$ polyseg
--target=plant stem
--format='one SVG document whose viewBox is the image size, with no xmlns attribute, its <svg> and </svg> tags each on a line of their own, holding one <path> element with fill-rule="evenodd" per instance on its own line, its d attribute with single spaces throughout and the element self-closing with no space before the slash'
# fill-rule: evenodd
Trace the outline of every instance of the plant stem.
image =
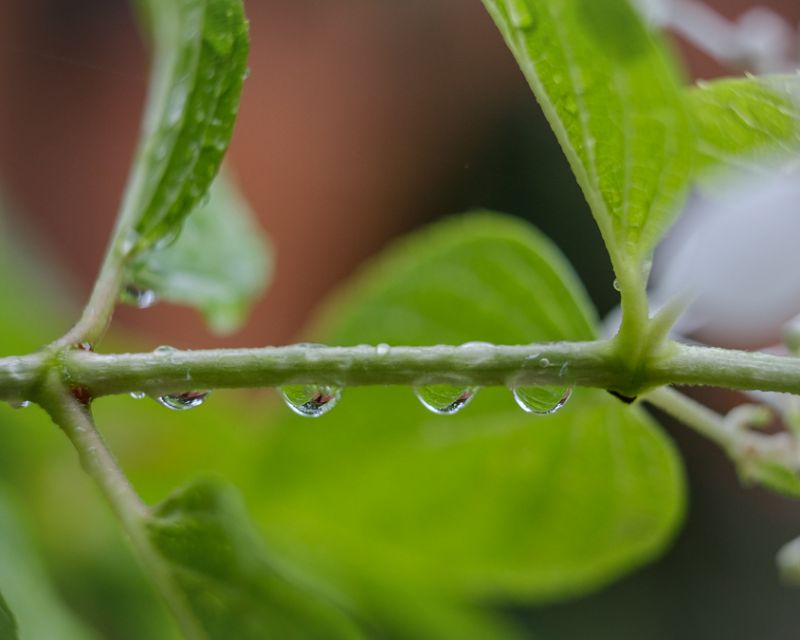
<svg viewBox="0 0 800 640">
<path fill-rule="evenodd" d="M 800 358 L 670 343 L 659 354 L 645 361 L 632 381 L 630 369 L 621 360 L 613 341 L 565 342 L 510 346 L 483 345 L 414 347 L 310 347 L 303 345 L 261 348 L 155 352 L 107 355 L 71 350 L 62 353 L 59 361 L 62 377 L 72 385 L 87 387 L 92 397 L 135 391 L 159 394 L 196 389 L 274 387 L 288 384 L 325 383 L 342 386 L 405 385 L 436 382 L 485 386 L 504 386 L 565 384 L 612 389 L 633 397 L 653 388 L 669 384 L 711 386 L 738 389 L 800 393 Z M 44 354 L 0 359 L 0 400 L 30 400 L 49 363 Z"/>
<path fill-rule="evenodd" d="M 124 271 L 124 260 L 114 249 L 113 244 L 109 251 L 90 297 L 79 320 L 70 331 L 52 345 L 56 349 L 60 349 L 86 342 L 91 345 L 96 344 L 102 337 L 110 321 L 121 288 Z"/>
<path fill-rule="evenodd" d="M 724 417 L 695 400 L 668 387 L 660 387 L 645 394 L 643 399 L 704 436 L 725 450 L 730 451 L 734 442 L 735 437 L 733 433 L 724 422 Z"/>
<path fill-rule="evenodd" d="M 64 361 L 67 375 L 89 389 L 94 397 L 132 391 L 158 393 L 220 388 L 275 387 L 290 384 L 321 383 L 342 386 L 387 385 L 409 385 L 438 382 L 481 386 L 566 383 L 607 388 L 622 377 L 610 352 L 610 342 L 536 344 L 525 346 L 492 346 L 376 347 L 363 345 L 354 347 L 319 347 L 295 346 L 254 349 L 231 349 L 200 351 L 181 351 L 112 355 L 107 356 L 88 353 L 70 353 Z"/>
<path fill-rule="evenodd" d="M 95 426 L 89 409 L 71 395 L 59 378 L 56 371 L 52 371 L 40 390 L 37 400 L 50 415 L 53 421 L 62 429 L 78 452 L 82 466 L 97 484 L 126 531 L 144 568 L 153 579 L 166 603 L 175 616 L 185 637 L 191 640 L 202 640 L 206 637 L 192 615 L 184 598 L 174 584 L 173 578 L 149 541 L 146 529 L 146 520 L 150 514 L 148 507 L 143 503 L 123 472 Z"/>
</svg>

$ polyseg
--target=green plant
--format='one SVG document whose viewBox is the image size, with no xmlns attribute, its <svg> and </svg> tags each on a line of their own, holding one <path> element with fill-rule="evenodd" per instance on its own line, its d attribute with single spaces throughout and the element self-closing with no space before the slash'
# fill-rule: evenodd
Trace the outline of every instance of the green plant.
<svg viewBox="0 0 800 640">
<path fill-rule="evenodd" d="M 595 589 L 656 556 L 673 536 L 684 506 L 681 466 L 670 443 L 639 404 L 649 402 L 701 432 L 726 450 L 747 480 L 800 496 L 800 462 L 794 430 L 770 436 L 750 430 L 760 416 L 750 407 L 723 417 L 669 387 L 680 384 L 795 393 L 800 389 L 800 359 L 681 344 L 668 337 L 683 303 L 681 299 L 652 313 L 646 291 L 651 253 L 679 212 L 688 186 L 725 168 L 781 152 L 795 153 L 798 142 L 797 76 L 749 77 L 684 88 L 665 45 L 626 0 L 484 0 L 541 104 L 589 203 L 614 267 L 623 315 L 616 336 L 599 340 L 598 321 L 568 264 L 551 244 L 531 227 L 494 213 L 476 213 L 439 224 L 390 249 L 327 313 L 318 333 L 328 344 L 249 349 L 99 355 L 95 352 L 120 294 L 144 305 L 152 295 L 201 308 L 214 328 L 234 327 L 262 286 L 268 258 L 252 236 L 245 208 L 231 183 L 214 180 L 231 136 L 247 66 L 247 25 L 240 0 L 139 0 L 154 46 L 153 76 L 142 140 L 113 238 L 90 300 L 77 324 L 61 338 L 30 355 L 0 358 L 0 400 L 39 404 L 68 437 L 125 529 L 143 565 L 188 638 L 499 637 L 515 634 L 488 612 L 469 610 L 469 603 L 500 598 L 525 602 L 566 598 Z M 137 495 L 93 424 L 92 401 L 113 394 L 147 394 L 176 409 L 197 407 L 212 389 L 278 386 L 297 413 L 318 416 L 335 407 L 342 388 L 359 387 L 328 417 L 324 434 L 277 426 L 256 459 L 243 441 L 236 445 L 238 477 L 269 497 L 250 504 L 269 545 L 248 521 L 236 492 L 217 480 L 195 481 L 151 508 Z M 0 519 L 3 553 L 37 581 L 43 581 L 10 516 Z M 415 387 L 422 402 L 436 413 L 460 413 L 456 422 L 429 424 L 397 387 Z M 13 608 L 0 598 L 0 637 L 16 638 Z M 800 572 L 800 551 L 790 544 L 779 558 L 789 578 Z M 16 615 L 30 625 L 43 611 L 57 608 L 48 600 Z M 453 307 L 463 310 L 464 320 L 453 323 Z M 300 456 L 307 462 L 300 472 L 291 463 Z M 374 511 L 390 495 L 392 508 Z"/>
</svg>

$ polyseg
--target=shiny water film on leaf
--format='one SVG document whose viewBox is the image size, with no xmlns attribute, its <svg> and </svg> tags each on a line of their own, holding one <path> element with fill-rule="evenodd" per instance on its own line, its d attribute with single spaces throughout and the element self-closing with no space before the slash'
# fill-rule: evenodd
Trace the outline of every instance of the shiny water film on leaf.
<svg viewBox="0 0 800 640">
<path fill-rule="evenodd" d="M 246 69 L 249 46 L 248 30 L 241 0 L 137 0 L 144 22 L 152 37 L 154 53 L 151 91 L 145 116 L 142 141 L 129 183 L 118 228 L 120 249 L 131 256 L 155 246 L 165 246 L 177 239 L 183 221 L 203 198 L 217 172 L 233 131 Z"/>
<path fill-rule="evenodd" d="M 666 50 L 626 0 L 483 0 L 517 60 L 557 136 L 596 219 L 616 268 L 644 259 L 679 212 L 692 161 L 691 128 L 680 91 L 678 75 Z"/>
</svg>

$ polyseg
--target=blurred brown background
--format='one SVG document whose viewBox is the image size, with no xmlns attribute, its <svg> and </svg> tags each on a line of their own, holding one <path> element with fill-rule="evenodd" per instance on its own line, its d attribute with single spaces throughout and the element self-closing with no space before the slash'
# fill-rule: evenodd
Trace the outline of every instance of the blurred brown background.
<svg viewBox="0 0 800 640">
<path fill-rule="evenodd" d="M 615 304 L 611 273 L 598 235 L 562 156 L 520 74 L 479 0 L 325 0 L 248 0 L 253 42 L 251 68 L 231 156 L 243 188 L 277 248 L 277 278 L 243 333 L 223 340 L 209 336 L 194 312 L 168 306 L 118 312 L 117 324 L 146 347 L 161 343 L 195 347 L 228 344 L 259 346 L 294 341 L 313 308 L 339 281 L 398 234 L 433 218 L 473 207 L 495 208 L 525 216 L 550 235 L 573 261 L 601 311 Z M 127 4 L 122 0 L 0 0 L 0 175 L 28 230 L 51 257 L 76 305 L 87 295 L 109 234 L 134 147 L 147 78 L 146 58 Z M 601 594 L 576 604 L 515 612 L 544 636 L 610 638 L 794 638 L 800 618 L 800 593 L 779 587 L 771 558 L 779 546 L 800 531 L 800 505 L 740 487 L 729 464 L 713 449 L 681 428 L 674 429 L 688 460 L 693 505 L 685 531 L 665 560 Z M 691 75 L 710 78 L 726 70 L 683 43 Z M 713 6 L 731 18 L 754 4 L 746 0 L 720 0 Z M 762 2 L 798 23 L 800 2 Z"/>
</svg>

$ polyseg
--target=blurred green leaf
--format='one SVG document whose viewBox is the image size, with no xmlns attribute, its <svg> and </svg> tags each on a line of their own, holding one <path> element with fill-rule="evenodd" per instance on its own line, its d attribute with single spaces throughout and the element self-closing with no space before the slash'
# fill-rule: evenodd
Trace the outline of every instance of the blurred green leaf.
<svg viewBox="0 0 800 640">
<path fill-rule="evenodd" d="M 210 327 L 218 333 L 229 333 L 237 329 L 244 320 L 251 303 L 263 291 L 271 272 L 271 251 L 246 202 L 229 178 L 221 174 L 211 187 L 209 200 L 201 206 L 186 221 L 180 236 L 174 244 L 162 250 L 148 251 L 138 257 L 129 269 L 129 281 L 139 289 L 153 291 L 158 297 L 171 302 L 197 307 L 203 312 Z"/>
<path fill-rule="evenodd" d="M 578 389 L 563 411 L 548 417 L 529 416 L 517 408 L 508 389 L 485 389 L 457 416 L 437 417 L 424 410 L 408 388 L 347 389 L 335 411 L 312 423 L 286 412 L 261 459 L 254 466 L 259 519 L 273 548 L 304 556 L 312 550 L 324 570 L 354 583 L 367 601 L 377 589 L 362 586 L 383 583 L 475 601 L 503 598 L 538 601 L 577 595 L 601 586 L 658 555 L 674 534 L 684 508 L 683 472 L 671 444 L 643 411 L 623 404 L 602 391 Z M 522 344 L 534 341 L 594 339 L 595 318 L 575 276 L 557 249 L 527 224 L 497 215 L 473 215 L 446 221 L 399 244 L 374 264 L 329 311 L 326 326 L 316 337 L 334 344 L 456 344 L 471 341 Z"/>
<path fill-rule="evenodd" d="M 0 595 L 0 640 L 18 640 L 16 621 L 1 594 Z"/>
<path fill-rule="evenodd" d="M 724 172 L 738 174 L 743 172 L 770 175 L 775 172 L 776 164 L 789 155 L 795 159 L 800 145 L 800 76 L 784 76 L 750 77 L 704 82 L 686 92 L 688 108 L 695 122 L 699 170 L 713 174 Z"/>
<path fill-rule="evenodd" d="M 80 624 L 60 601 L 50 584 L 43 568 L 30 542 L 31 537 L 22 523 L 14 503 L 4 489 L 0 489 L 0 588 L 17 618 L 19 640 L 37 640 L 45 638 L 55 640 L 84 640 L 96 637 Z M 2 634 L 3 607 L 0 607 L 0 638 L 6 638 Z"/>
<path fill-rule="evenodd" d="M 0 305 L 0 356 L 22 354 L 37 350 L 49 340 L 68 328 L 69 312 L 76 313 L 76 309 L 70 309 L 58 268 L 43 252 L 38 250 L 30 235 L 26 234 L 23 225 L 25 218 L 21 215 L 11 216 L 12 209 L 0 189 L 0 300 L 7 301 Z"/>
<path fill-rule="evenodd" d="M 200 626 L 210 640 L 235 638 L 239 640 L 362 638 L 362 634 L 336 603 L 308 580 L 268 556 L 246 520 L 246 514 L 238 496 L 231 488 L 206 479 L 179 490 L 157 507 L 147 524 L 149 538 L 161 557 L 167 562 L 169 570 Z"/>
<path fill-rule="evenodd" d="M 627 261 L 638 261 L 650 251 L 679 212 L 692 163 L 691 131 L 672 60 L 626 0 L 483 0 L 515 56 L 555 132 L 590 205 L 616 268 Z"/>
<path fill-rule="evenodd" d="M 183 221 L 202 199 L 218 170 L 232 134 L 246 71 L 249 46 L 248 27 L 241 0 L 139 0 L 145 23 L 151 33 L 154 46 L 153 75 L 141 143 L 130 180 L 118 236 L 126 250 L 139 252 L 157 244 L 166 244 L 178 235 Z"/>
</svg>

